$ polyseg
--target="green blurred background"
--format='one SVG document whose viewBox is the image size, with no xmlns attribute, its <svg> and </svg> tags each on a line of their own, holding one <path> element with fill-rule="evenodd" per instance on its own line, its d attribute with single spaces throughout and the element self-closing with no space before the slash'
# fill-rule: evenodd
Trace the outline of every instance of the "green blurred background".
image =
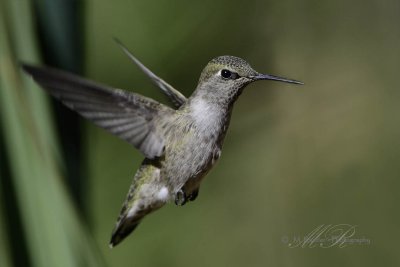
<svg viewBox="0 0 400 267">
<path fill-rule="evenodd" d="M 343 1 L 288 0 L 272 1 L 136 1 L 0 0 L 0 266 L 322 266 L 399 266 L 400 217 L 399 213 L 400 139 L 400 82 L 400 1 Z M 130 146 L 78 117 L 56 104 L 19 70 L 18 62 L 50 65 L 69 70 L 106 84 L 134 91 L 167 103 L 164 97 L 124 55 L 113 41 L 113 37 L 119 38 L 144 64 L 188 96 L 194 89 L 202 69 L 212 57 L 227 54 L 239 56 L 247 60 L 259 71 L 301 80 L 306 84 L 301 87 L 271 82 L 257 83 L 248 87 L 236 104 L 220 162 L 204 181 L 198 199 L 180 208 L 171 204 L 146 218 L 134 233 L 116 248 L 110 250 L 107 242 L 132 178 L 143 157 Z M 304 236 L 321 224 L 328 225 L 345 224 L 356 225 L 355 238 L 366 238 L 368 243 L 328 248 L 290 247 L 288 243 L 295 236 Z"/>
</svg>

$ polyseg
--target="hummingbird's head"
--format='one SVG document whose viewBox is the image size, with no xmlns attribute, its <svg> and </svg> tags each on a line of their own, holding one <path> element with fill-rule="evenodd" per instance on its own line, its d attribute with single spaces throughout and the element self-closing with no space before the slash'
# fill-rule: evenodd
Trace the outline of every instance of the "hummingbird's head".
<svg viewBox="0 0 400 267">
<path fill-rule="evenodd" d="M 264 80 L 271 80 L 296 84 L 303 84 L 302 82 L 272 75 L 266 74 L 262 74 L 256 71 L 244 60 L 240 58 L 232 56 L 220 56 L 211 60 L 202 71 L 199 81 L 198 90 L 205 92 L 209 95 L 219 96 L 219 97 L 229 101 L 234 100 L 240 95 L 245 86 L 255 81 Z"/>
</svg>

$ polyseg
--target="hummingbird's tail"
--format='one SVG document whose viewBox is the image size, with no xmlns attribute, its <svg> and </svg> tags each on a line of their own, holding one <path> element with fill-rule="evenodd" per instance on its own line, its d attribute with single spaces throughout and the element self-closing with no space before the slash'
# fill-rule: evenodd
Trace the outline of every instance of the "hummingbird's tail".
<svg viewBox="0 0 400 267">
<path fill-rule="evenodd" d="M 141 220 L 134 220 L 131 218 L 124 217 L 118 224 L 115 228 L 112 234 L 112 236 L 109 244 L 110 248 L 112 248 L 118 244 L 136 228 L 139 224 Z"/>
<path fill-rule="evenodd" d="M 123 240 L 131 233 L 134 231 L 144 217 L 148 214 L 162 207 L 167 201 L 161 200 L 163 201 L 157 200 L 152 200 L 151 204 L 145 204 L 141 201 L 138 205 L 133 205 L 127 213 L 123 211 L 113 231 L 109 245 L 111 249 L 118 244 Z"/>
<path fill-rule="evenodd" d="M 111 248 L 118 244 L 134 230 L 146 215 L 160 208 L 167 203 L 171 195 L 169 189 L 162 180 L 160 176 L 160 169 L 152 160 L 145 159 L 134 178 L 126 199 L 124 203 L 115 227 L 112 233 L 111 240 L 109 244 Z"/>
</svg>

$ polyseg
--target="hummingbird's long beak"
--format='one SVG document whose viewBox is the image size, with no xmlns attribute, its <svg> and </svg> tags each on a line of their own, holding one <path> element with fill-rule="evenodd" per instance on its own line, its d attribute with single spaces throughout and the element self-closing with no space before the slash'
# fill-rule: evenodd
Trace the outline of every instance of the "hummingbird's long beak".
<svg viewBox="0 0 400 267">
<path fill-rule="evenodd" d="M 302 85 L 305 83 L 299 81 L 285 78 L 272 75 L 267 74 L 263 74 L 259 73 L 257 75 L 249 77 L 254 81 L 261 80 L 270 80 L 283 82 Z"/>
</svg>

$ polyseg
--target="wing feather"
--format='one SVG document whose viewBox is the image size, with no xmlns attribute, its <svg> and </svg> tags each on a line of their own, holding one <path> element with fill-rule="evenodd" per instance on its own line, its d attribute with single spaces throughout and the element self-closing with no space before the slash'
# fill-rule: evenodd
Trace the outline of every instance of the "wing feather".
<svg viewBox="0 0 400 267">
<path fill-rule="evenodd" d="M 134 93 L 108 87 L 56 69 L 39 67 L 27 65 L 23 65 L 23 69 L 38 83 L 49 93 L 70 108 L 96 124 L 122 139 L 130 143 L 144 154 L 148 158 L 160 157 L 163 153 L 164 147 L 164 141 L 163 134 L 157 131 L 157 125 L 161 117 L 160 114 L 167 115 L 174 112 L 172 109 L 153 100 Z"/>
<path fill-rule="evenodd" d="M 118 39 L 114 38 L 115 42 L 119 45 L 124 52 L 131 60 L 133 62 L 151 79 L 153 83 L 163 91 L 174 105 L 177 109 L 178 108 L 184 104 L 187 100 L 187 98 L 181 93 L 172 86 L 159 77 L 155 74 L 136 58 Z"/>
</svg>

